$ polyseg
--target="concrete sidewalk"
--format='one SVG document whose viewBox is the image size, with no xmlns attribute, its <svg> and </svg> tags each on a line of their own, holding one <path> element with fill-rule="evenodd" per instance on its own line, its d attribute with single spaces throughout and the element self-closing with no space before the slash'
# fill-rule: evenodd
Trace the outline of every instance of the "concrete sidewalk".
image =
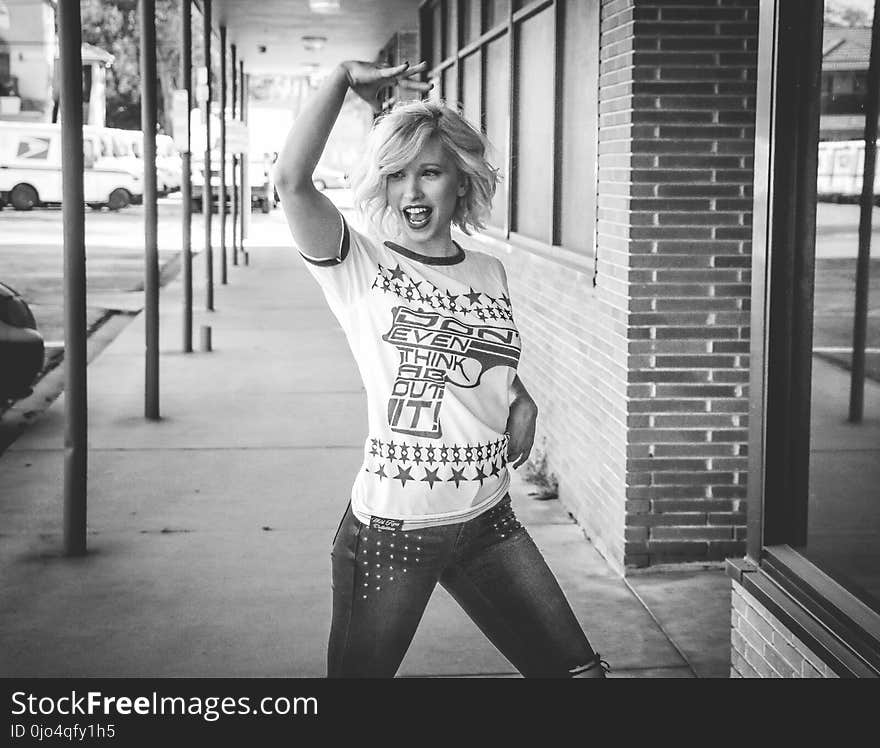
<svg viewBox="0 0 880 748">
<path fill-rule="evenodd" d="M 216 287 L 216 313 L 197 312 L 196 323 L 213 326 L 213 353 L 180 354 L 182 289 L 179 278 L 163 290 L 161 300 L 161 422 L 143 420 L 144 315 L 137 316 L 89 366 L 89 555 L 76 560 L 61 556 L 63 440 L 63 395 L 0 458 L 0 676 L 323 677 L 330 617 L 329 545 L 360 462 L 366 414 L 364 391 L 344 337 L 315 284 L 290 248 L 273 246 L 287 237 L 280 211 L 256 221 L 250 267 L 230 268 L 230 285 Z M 611 571 L 558 501 L 538 501 L 528 496 L 532 487 L 516 476 L 511 492 L 515 509 L 546 556 L 595 648 L 612 664 L 616 677 L 726 677 L 729 671 L 729 582 L 722 569 L 646 573 L 624 580 Z M 516 672 L 439 587 L 400 670 L 402 676 L 513 676 Z M 203 272 L 198 262 L 193 277 L 201 288 Z"/>
</svg>

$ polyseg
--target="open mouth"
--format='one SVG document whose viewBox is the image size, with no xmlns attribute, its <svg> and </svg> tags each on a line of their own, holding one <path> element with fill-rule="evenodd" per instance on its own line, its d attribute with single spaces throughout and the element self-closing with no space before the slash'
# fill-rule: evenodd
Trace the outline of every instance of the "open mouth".
<svg viewBox="0 0 880 748">
<path fill-rule="evenodd" d="M 403 209 L 403 213 L 408 226 L 413 229 L 421 229 L 428 225 L 432 214 L 432 209 L 424 206 L 411 206 Z"/>
</svg>

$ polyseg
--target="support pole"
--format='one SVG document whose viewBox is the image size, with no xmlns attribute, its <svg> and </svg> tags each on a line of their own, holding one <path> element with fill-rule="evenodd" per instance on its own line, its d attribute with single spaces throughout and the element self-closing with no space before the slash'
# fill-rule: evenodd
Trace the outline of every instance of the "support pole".
<svg viewBox="0 0 880 748">
<path fill-rule="evenodd" d="M 877 120 L 880 113 L 880 37 L 880 0 L 875 0 L 870 55 L 865 101 L 864 160 L 863 178 L 860 205 L 859 238 L 856 273 L 850 393 L 849 422 L 862 423 L 864 408 L 865 356 L 869 286 L 870 255 L 876 159 Z"/>
<path fill-rule="evenodd" d="M 211 129 L 210 125 L 212 96 L 211 75 L 211 37 L 212 31 L 211 8 L 211 0 L 203 0 L 204 18 L 204 31 L 203 36 L 205 63 L 207 70 L 207 97 L 205 105 L 205 131 L 206 141 L 205 145 L 204 168 L 203 206 L 205 230 L 206 304 L 206 311 L 214 311 L 213 264 L 212 241 L 212 197 L 211 174 Z"/>
<path fill-rule="evenodd" d="M 234 153 L 232 159 L 232 257 L 232 265 L 238 266 L 238 220 L 239 206 L 238 175 L 239 155 Z M 232 119 L 236 119 L 237 109 L 238 88 L 237 47 L 233 43 L 231 47 L 232 107 Z"/>
<path fill-rule="evenodd" d="M 245 194 L 245 170 L 248 157 L 247 147 L 239 156 L 239 183 L 240 205 L 239 240 L 238 244 L 243 258 L 244 252 L 244 231 L 245 213 L 250 210 L 250 196 Z M 239 60 L 239 117 L 242 123 L 246 126 L 246 119 L 244 105 L 244 65 L 243 60 Z"/>
<path fill-rule="evenodd" d="M 155 0 L 140 0 L 140 22 L 141 42 L 140 57 L 141 79 L 141 123 L 143 135 L 144 183 L 145 280 L 144 284 L 145 318 L 145 417 L 152 420 L 159 419 L 159 281 L 156 152 L 156 127 L 157 115 L 156 82 L 157 78 L 155 12 Z"/>
<path fill-rule="evenodd" d="M 248 253 L 245 247 L 245 241 L 248 236 L 252 212 L 252 197 L 249 171 L 250 151 L 248 144 L 248 149 L 244 155 L 242 169 L 243 214 L 242 219 L 242 238 L 241 245 L 245 258 L 245 264 L 248 265 Z M 249 89 L 249 75 L 244 74 L 242 62 L 242 77 L 241 86 L 242 90 L 241 107 L 243 123 L 247 124 L 249 119 L 248 95 Z"/>
<path fill-rule="evenodd" d="M 221 284 L 226 285 L 228 281 L 227 276 L 226 227 L 226 171 L 227 159 L 226 126 L 227 81 L 226 74 L 226 42 L 227 30 L 225 26 L 220 26 L 220 68 L 221 72 L 220 99 L 220 135 L 219 206 L 218 211 L 219 217 L 221 277 Z"/>
<path fill-rule="evenodd" d="M 69 556 L 85 555 L 86 551 L 88 429 L 86 356 L 86 265 L 84 227 L 82 70 L 81 51 L 81 15 L 79 3 L 67 2 L 58 5 L 61 128 L 62 134 L 62 201 L 64 256 L 65 399 L 63 533 L 64 553 Z"/>
<path fill-rule="evenodd" d="M 192 191 L 191 168 L 192 146 L 191 118 L 192 102 L 192 9 L 191 0 L 181 0 L 182 9 L 181 60 L 181 78 L 183 87 L 186 92 L 186 145 L 182 155 L 182 180 L 181 184 L 182 200 L 182 276 L 184 297 L 183 302 L 183 352 L 192 353 L 193 321 L 192 241 Z"/>
</svg>

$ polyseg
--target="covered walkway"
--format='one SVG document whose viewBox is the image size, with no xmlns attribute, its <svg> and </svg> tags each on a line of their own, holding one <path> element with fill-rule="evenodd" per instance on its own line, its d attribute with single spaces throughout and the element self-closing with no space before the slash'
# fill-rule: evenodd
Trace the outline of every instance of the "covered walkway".
<svg viewBox="0 0 880 748">
<path fill-rule="evenodd" d="M 286 242 L 287 230 L 280 210 L 268 216 L 255 216 L 249 243 L 251 266 L 235 268 L 213 314 L 202 312 L 195 323 L 213 325 L 214 352 L 179 353 L 181 280 L 162 289 L 160 334 L 163 418 L 156 422 L 143 419 L 143 313 L 135 318 L 89 366 L 89 554 L 75 559 L 62 556 L 63 395 L 0 458 L 0 638 L 0 674 L 6 676 L 323 677 L 330 616 L 329 545 L 358 466 L 366 419 L 363 389 L 343 335 L 314 282 Z M 726 677 L 729 672 L 730 584 L 722 570 L 652 572 L 623 579 L 611 570 L 557 501 L 537 501 L 528 495 L 535 488 L 517 477 L 511 490 L 515 508 L 548 559 L 594 645 L 613 666 L 615 677 Z M 438 589 L 401 669 L 400 676 L 508 676 L 516 674 L 443 590 Z"/>
</svg>

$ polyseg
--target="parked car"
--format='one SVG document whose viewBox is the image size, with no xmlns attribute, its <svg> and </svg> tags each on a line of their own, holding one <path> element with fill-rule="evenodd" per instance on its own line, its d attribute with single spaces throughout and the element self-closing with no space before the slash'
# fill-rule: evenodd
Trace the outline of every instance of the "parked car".
<svg viewBox="0 0 880 748">
<path fill-rule="evenodd" d="M 258 208 L 264 213 L 268 213 L 279 204 L 271 175 L 273 160 L 270 154 L 252 154 L 248 162 L 248 174 L 251 191 L 251 210 Z M 204 174 L 204 161 L 194 156 L 192 166 L 192 203 L 194 212 L 201 212 L 203 208 Z M 211 184 L 213 210 L 216 211 L 219 201 L 219 152 L 212 154 Z M 231 186 L 233 182 L 233 174 L 231 158 L 226 166 L 227 205 L 232 204 Z"/>
<path fill-rule="evenodd" d="M 348 174 L 343 171 L 326 166 L 319 163 L 312 175 L 312 179 L 313 183 L 318 190 L 348 188 L 350 184 L 350 179 Z"/>
<path fill-rule="evenodd" d="M 27 396 L 31 391 L 31 386 L 44 365 L 44 340 L 38 331 L 34 317 L 24 299 L 12 288 L 0 282 L 0 360 L 3 364 L 0 368 L 0 405 L 8 400 L 17 399 Z"/>
<path fill-rule="evenodd" d="M 156 157 L 157 191 L 161 197 L 180 189 L 182 178 L 182 159 L 171 137 L 160 132 L 156 137 Z M 134 156 L 143 168 L 143 133 L 139 130 L 117 130 L 119 134 L 126 139 Z"/>
<path fill-rule="evenodd" d="M 182 180 L 182 160 L 173 139 L 169 136 L 164 134 L 157 134 L 156 138 L 157 154 L 156 158 L 158 190 L 165 195 L 180 189 Z"/>
<path fill-rule="evenodd" d="M 62 198 L 61 133 L 60 124 L 0 122 L 0 201 L 11 204 L 16 210 L 29 210 L 45 204 L 60 204 Z M 113 155 L 112 137 L 108 138 L 97 129 L 83 129 L 84 163 L 84 201 L 92 207 L 108 207 L 112 210 L 119 210 L 142 200 L 143 184 L 142 173 L 125 161 Z"/>
</svg>

